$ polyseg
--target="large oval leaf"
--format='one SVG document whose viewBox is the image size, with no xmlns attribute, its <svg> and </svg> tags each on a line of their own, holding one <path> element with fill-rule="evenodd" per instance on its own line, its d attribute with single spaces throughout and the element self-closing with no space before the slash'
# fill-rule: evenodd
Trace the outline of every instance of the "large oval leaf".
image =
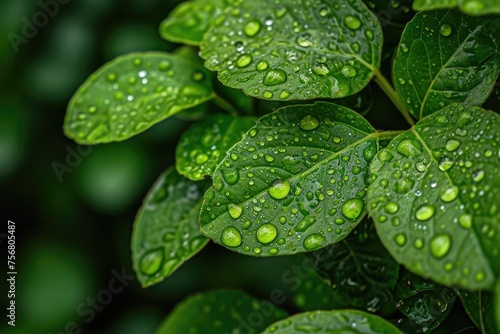
<svg viewBox="0 0 500 334">
<path fill-rule="evenodd" d="M 500 208 L 498 200 L 500 196 L 500 115 L 476 107 L 466 109 L 462 106 L 452 105 L 418 122 L 415 127 L 395 138 L 386 149 L 381 150 L 370 166 L 371 179 L 368 194 L 368 210 L 375 220 L 378 233 L 386 247 L 396 260 L 415 273 L 446 285 L 457 284 L 471 289 L 492 288 L 496 278 L 500 277 Z"/>
<path fill-rule="evenodd" d="M 500 69 L 500 54 L 496 36 L 500 36 L 500 17 L 496 16 L 480 17 L 470 17 L 454 10 L 437 11 L 418 13 L 405 29 L 393 65 L 393 80 L 396 90 L 408 107 L 411 114 L 420 119 L 454 102 L 462 102 L 466 105 L 473 106 L 479 106 L 487 99 L 494 85 Z"/>
<path fill-rule="evenodd" d="M 226 115 L 213 115 L 201 122 L 195 124 L 183 133 L 176 149 L 176 167 L 178 172 L 193 180 L 200 180 L 207 176 L 211 176 L 216 166 L 223 158 L 227 150 L 237 142 L 241 140 L 244 133 L 255 124 L 257 118 L 253 117 L 237 118 Z"/>
<path fill-rule="evenodd" d="M 382 34 L 379 22 L 360 0 L 354 0 L 340 4 L 331 0 L 313 0 L 305 2 L 298 0 L 278 1 L 256 0 L 243 0 L 238 6 L 228 7 L 204 36 L 201 46 L 201 56 L 206 59 L 205 67 L 218 72 L 218 76 L 222 83 L 234 88 L 242 89 L 246 94 L 260 98 L 278 100 L 301 99 L 310 99 L 320 97 L 343 97 L 358 92 L 369 82 L 380 63 L 382 40 Z"/>
<path fill-rule="evenodd" d="M 238 333 L 257 334 L 274 322 L 287 316 L 286 312 L 278 308 L 269 301 L 260 301 L 249 296 L 245 292 L 230 290 L 218 290 L 202 294 L 198 294 L 190 297 L 178 305 L 167 317 L 156 332 L 157 334 L 196 333 L 210 334 L 233 333 Z"/>
<path fill-rule="evenodd" d="M 195 106 L 213 97 L 210 73 L 201 66 L 187 61 L 180 57 L 159 52 L 134 53 L 119 57 L 104 65 L 87 79 L 72 98 L 68 106 L 64 127 L 65 134 L 79 143 L 88 144 L 102 143 L 123 140 L 142 132 L 160 121 L 182 110 Z"/>
<path fill-rule="evenodd" d="M 452 8 L 458 6 L 460 10 L 469 15 L 497 14 L 500 14 L 500 2 L 497 0 L 415 0 L 413 4 L 413 8 L 419 11 L 426 10 L 430 10 L 442 8 Z"/>
<path fill-rule="evenodd" d="M 159 177 L 146 197 L 134 223 L 131 246 L 133 267 L 142 286 L 146 287 L 159 282 L 170 275 L 183 263 L 203 248 L 209 240 L 199 232 L 198 216 L 201 205 L 202 194 L 207 186 L 206 182 L 193 182 L 177 174 L 172 166 Z"/>
<path fill-rule="evenodd" d="M 500 316 L 496 311 L 494 304 L 494 294 L 485 291 L 473 292 L 465 290 L 458 290 L 458 294 L 467 313 L 476 326 L 485 334 L 495 334 L 499 332 L 496 328 L 496 324 L 495 322 Z"/>
<path fill-rule="evenodd" d="M 337 300 L 344 300 L 351 308 L 360 308 L 375 312 L 393 299 L 393 292 L 398 280 L 399 264 L 394 260 L 383 246 L 377 235 L 372 220 L 365 219 L 342 241 L 312 253 L 309 257 L 312 266 L 333 290 Z"/>
<path fill-rule="evenodd" d="M 334 311 L 317 311 L 298 314 L 280 321 L 268 327 L 262 334 L 297 334 L 310 333 L 325 334 L 329 333 L 362 334 L 403 334 L 399 330 L 390 323 L 383 319 L 377 316 L 356 310 L 336 310 Z"/>
<path fill-rule="evenodd" d="M 377 152 L 378 144 L 377 133 L 366 120 L 351 110 L 334 104 L 319 102 L 312 105 L 297 105 L 283 108 L 260 119 L 255 127 L 249 130 L 241 141 L 231 148 L 224 159 L 217 167 L 213 175 L 214 188 L 207 191 L 200 218 L 202 232 L 218 243 L 241 253 L 257 256 L 268 256 L 290 254 L 314 250 L 343 239 L 356 226 L 365 213 L 364 202 L 368 164 Z"/>
</svg>

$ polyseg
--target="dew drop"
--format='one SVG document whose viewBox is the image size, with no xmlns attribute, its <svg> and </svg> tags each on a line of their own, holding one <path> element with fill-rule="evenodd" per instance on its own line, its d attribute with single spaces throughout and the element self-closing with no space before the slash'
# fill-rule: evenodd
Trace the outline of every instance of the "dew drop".
<svg viewBox="0 0 500 334">
<path fill-rule="evenodd" d="M 253 19 L 255 20 L 251 20 L 246 23 L 243 29 L 244 34 L 248 36 L 248 37 L 252 37 L 258 34 L 261 28 L 261 23 L 257 20 Z"/>
<path fill-rule="evenodd" d="M 453 186 L 448 187 L 443 189 L 442 193 L 441 194 L 441 200 L 447 203 L 454 201 L 458 196 L 459 192 L 459 191 L 458 187 L 453 185 Z"/>
<path fill-rule="evenodd" d="M 318 63 L 314 65 L 312 69 L 315 74 L 323 76 L 327 75 L 329 73 L 329 69 L 328 68 L 325 64 L 322 63 Z"/>
<path fill-rule="evenodd" d="M 242 213 L 242 207 L 239 205 L 232 203 L 231 203 L 227 205 L 227 208 L 229 213 L 232 218 L 236 219 L 240 217 Z"/>
<path fill-rule="evenodd" d="M 305 48 L 309 47 L 313 45 L 313 43 L 311 40 L 311 35 L 307 33 L 300 35 L 296 38 L 296 43 L 300 46 Z"/>
<path fill-rule="evenodd" d="M 109 73 L 107 76 L 107 80 L 110 82 L 115 82 L 117 78 L 117 75 L 114 73 Z"/>
<path fill-rule="evenodd" d="M 279 98 L 281 99 L 285 99 L 289 97 L 290 96 L 290 92 L 286 91 L 288 90 L 284 90 L 279 94 Z"/>
<path fill-rule="evenodd" d="M 278 85 L 283 83 L 287 81 L 287 76 L 286 72 L 280 69 L 272 69 L 267 72 L 264 77 L 263 82 L 266 86 L 271 86 Z"/>
<path fill-rule="evenodd" d="M 301 119 L 299 123 L 299 127 L 304 130 L 308 131 L 316 129 L 319 125 L 319 120 L 316 116 L 310 115 L 306 115 Z"/>
<path fill-rule="evenodd" d="M 265 61 L 260 61 L 257 65 L 256 67 L 258 71 L 262 71 L 267 69 L 269 66 L 269 64 Z"/>
<path fill-rule="evenodd" d="M 164 253 L 162 249 L 156 249 L 145 254 L 142 258 L 140 264 L 140 269 L 143 274 L 148 275 L 152 275 L 159 271 L 161 267 L 164 260 Z"/>
<path fill-rule="evenodd" d="M 447 255 L 451 248 L 452 239 L 451 238 L 449 234 L 443 233 L 442 234 L 438 234 L 433 237 L 430 242 L 430 251 L 433 256 L 439 259 L 442 258 Z"/>
<path fill-rule="evenodd" d="M 275 181 L 274 181 L 272 185 L 268 190 L 269 195 L 274 198 L 277 199 L 282 199 L 286 197 L 289 194 L 290 190 L 290 184 L 288 180 L 283 180 L 279 179 Z"/>
<path fill-rule="evenodd" d="M 460 226 L 466 229 L 470 229 L 472 226 L 472 216 L 468 214 L 461 214 L 458 219 Z"/>
<path fill-rule="evenodd" d="M 422 146 L 420 142 L 416 140 L 412 139 L 406 139 L 402 141 L 401 141 L 397 147 L 397 151 L 401 154 L 406 157 L 417 157 L 421 155 L 422 153 Z"/>
<path fill-rule="evenodd" d="M 239 56 L 236 61 L 236 65 L 241 68 L 248 66 L 252 61 L 253 59 L 251 55 L 247 54 L 243 54 Z"/>
<path fill-rule="evenodd" d="M 399 205 L 397 203 L 393 202 L 388 202 L 385 206 L 384 208 L 386 212 L 390 214 L 394 214 L 398 211 L 399 207 Z"/>
<path fill-rule="evenodd" d="M 267 244 L 271 242 L 276 238 L 278 233 L 277 229 L 274 225 L 269 223 L 265 223 L 259 227 L 256 233 L 256 237 L 259 242 L 263 244 Z"/>
<path fill-rule="evenodd" d="M 242 244 L 240 243 L 242 242 L 241 235 L 238 230 L 234 227 L 230 226 L 225 228 L 222 233 L 221 239 L 223 244 L 229 247 L 237 247 Z"/>
<path fill-rule="evenodd" d="M 438 167 L 441 171 L 448 171 L 454 164 L 453 160 L 448 157 L 443 157 L 439 160 Z"/>
<path fill-rule="evenodd" d="M 439 31 L 442 36 L 446 37 L 450 35 L 452 31 L 452 27 L 448 24 L 446 23 L 441 25 Z"/>
<path fill-rule="evenodd" d="M 404 246 L 406 243 L 406 235 L 402 233 L 399 233 L 395 235 L 394 240 L 396 244 L 400 246 Z"/>
<path fill-rule="evenodd" d="M 159 70 L 164 72 L 165 71 L 169 70 L 171 67 L 171 63 L 168 61 L 162 61 L 158 66 Z"/>
<path fill-rule="evenodd" d="M 361 200 L 357 198 L 353 198 L 348 200 L 343 204 L 341 209 L 343 214 L 346 218 L 353 219 L 355 219 L 359 217 L 363 211 L 364 206 L 364 202 Z"/>
<path fill-rule="evenodd" d="M 414 247 L 417 249 L 422 249 L 424 245 L 424 241 L 420 238 L 419 238 L 414 241 Z"/>
<path fill-rule="evenodd" d="M 421 221 L 426 221 L 430 219 L 434 215 L 435 211 L 435 210 L 434 206 L 430 205 L 423 205 L 417 210 L 416 214 L 416 218 Z"/>
<path fill-rule="evenodd" d="M 358 18 L 354 16 L 348 15 L 349 16 L 345 16 L 344 21 L 345 25 L 350 29 L 352 30 L 356 30 L 360 28 L 361 24 L 361 22 Z"/>
<path fill-rule="evenodd" d="M 223 168 L 221 172 L 222 175 L 227 184 L 233 185 L 236 184 L 239 180 L 239 173 L 236 169 L 230 168 Z"/>
<path fill-rule="evenodd" d="M 346 65 L 342 67 L 341 72 L 345 77 L 349 77 L 351 78 L 356 76 L 357 72 L 355 68 L 351 66 L 347 65 Z"/>
<path fill-rule="evenodd" d="M 457 140 L 453 139 L 451 139 L 447 141 L 445 146 L 448 151 L 450 151 L 450 152 L 455 150 L 460 146 L 461 142 Z"/>
<path fill-rule="evenodd" d="M 479 182 L 483 180 L 485 176 L 485 172 L 482 170 L 476 170 L 472 173 L 472 177 L 473 181 L 478 182 Z"/>
<path fill-rule="evenodd" d="M 195 163 L 200 164 L 206 163 L 205 162 L 209 159 L 208 155 L 201 153 L 202 154 L 198 154 L 195 158 Z"/>
<path fill-rule="evenodd" d="M 325 237 L 323 236 L 319 233 L 315 233 L 315 234 L 308 235 L 304 240 L 303 245 L 306 250 L 313 250 L 322 247 Z"/>
</svg>

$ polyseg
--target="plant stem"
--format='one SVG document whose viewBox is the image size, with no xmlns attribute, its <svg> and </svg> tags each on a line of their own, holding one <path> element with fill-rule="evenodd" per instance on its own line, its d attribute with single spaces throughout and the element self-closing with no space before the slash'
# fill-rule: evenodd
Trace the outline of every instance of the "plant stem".
<svg viewBox="0 0 500 334">
<path fill-rule="evenodd" d="M 415 122 L 409 113 L 404 104 L 401 100 L 399 96 L 386 78 L 382 74 L 380 71 L 376 70 L 374 72 L 375 77 L 374 80 L 386 94 L 394 104 L 409 124 L 411 126 L 415 125 Z"/>
<path fill-rule="evenodd" d="M 239 112 L 238 111 L 235 107 L 225 100 L 216 94 L 214 92 L 213 102 L 229 113 L 230 115 L 234 117 L 238 117 L 239 116 Z"/>
<path fill-rule="evenodd" d="M 377 133 L 377 138 L 383 140 L 389 140 L 394 138 L 400 134 L 407 131 L 408 130 L 396 130 L 392 131 L 382 131 Z"/>
</svg>

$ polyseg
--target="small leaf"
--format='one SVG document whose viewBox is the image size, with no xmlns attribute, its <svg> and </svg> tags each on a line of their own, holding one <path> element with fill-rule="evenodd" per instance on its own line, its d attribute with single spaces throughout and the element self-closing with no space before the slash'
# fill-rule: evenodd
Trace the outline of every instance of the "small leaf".
<svg viewBox="0 0 500 334">
<path fill-rule="evenodd" d="M 298 105 L 282 108 L 274 113 L 262 117 L 255 126 L 246 133 L 242 141 L 233 146 L 213 174 L 214 187 L 206 192 L 200 218 L 203 233 L 231 250 L 255 256 L 269 256 L 291 254 L 318 249 L 342 239 L 353 229 L 365 214 L 364 202 L 368 164 L 375 155 L 378 147 L 377 134 L 368 122 L 352 110 L 330 103 L 318 102 L 313 105 Z"/>
<path fill-rule="evenodd" d="M 297 314 L 288 318 L 279 321 L 267 328 L 262 334 L 285 334 L 308 333 L 338 333 L 361 334 L 403 334 L 399 330 L 390 323 L 380 317 L 357 310 L 337 310 L 333 311 L 316 311 Z"/>
<path fill-rule="evenodd" d="M 470 289 L 491 289 L 495 281 L 500 275 L 500 208 L 498 202 L 500 195 L 500 155 L 498 145 L 500 141 L 500 115 L 476 107 L 468 108 L 452 105 L 418 122 L 416 126 L 395 138 L 386 149 L 381 150 L 370 166 L 371 179 L 367 197 L 369 214 L 375 219 L 377 231 L 385 246 L 396 260 L 415 273 L 445 285 L 457 284 Z"/>
<path fill-rule="evenodd" d="M 201 122 L 195 124 L 185 131 L 181 137 L 176 150 L 176 167 L 178 172 L 193 180 L 201 180 L 206 176 L 211 176 L 216 166 L 223 158 L 227 150 L 237 142 L 241 140 L 244 133 L 255 124 L 256 117 L 236 118 L 226 115 L 213 115 Z"/>
<path fill-rule="evenodd" d="M 218 290 L 192 296 L 177 305 L 175 309 L 170 313 L 157 330 L 155 334 L 196 333 L 210 334 L 233 333 L 238 333 L 255 334 L 259 333 L 269 325 L 274 322 L 287 316 L 286 312 L 280 309 L 270 302 L 266 300 L 260 301 L 249 296 L 244 292 L 232 290 Z"/>
<path fill-rule="evenodd" d="M 160 25 L 160 33 L 163 38 L 169 41 L 183 43 L 193 45 L 199 45 L 203 36 L 210 26 L 215 18 L 221 13 L 225 5 L 223 0 L 195 0 L 183 2 L 176 7 Z"/>
<path fill-rule="evenodd" d="M 92 144 L 124 140 L 142 132 L 162 120 L 180 111 L 197 105 L 213 97 L 210 73 L 202 67 L 187 61 L 177 56 L 159 52 L 133 53 L 119 57 L 104 65 L 97 71 L 81 86 L 72 98 L 68 106 L 64 127 L 66 135 L 79 143 Z"/>
<path fill-rule="evenodd" d="M 337 300 L 347 301 L 348 308 L 360 308 L 375 312 L 393 299 L 393 292 L 398 279 L 399 266 L 383 246 L 377 235 L 372 220 L 365 219 L 342 241 L 312 253 L 308 256 L 311 261 L 311 265 L 333 290 Z"/>
<path fill-rule="evenodd" d="M 310 99 L 320 97 L 344 97 L 360 91 L 371 79 L 375 70 L 379 67 L 382 42 L 382 34 L 379 22 L 360 0 L 354 0 L 340 4 L 327 0 L 314 0 L 305 2 L 298 0 L 279 1 L 253 0 L 244 0 L 237 6 L 226 8 L 205 35 L 201 44 L 201 56 L 206 60 L 205 67 L 218 72 L 218 77 L 223 84 L 235 88 L 242 89 L 248 95 L 271 100 Z"/>
<path fill-rule="evenodd" d="M 158 283 L 170 275 L 184 262 L 190 258 L 203 248 L 209 240 L 199 232 L 198 216 L 201 205 L 202 192 L 206 188 L 207 182 L 193 182 L 177 174 L 174 168 L 170 168 L 162 174 L 152 187 L 139 211 L 135 221 L 132 236 L 132 254 L 133 266 L 141 286 L 146 287 Z"/>
<path fill-rule="evenodd" d="M 498 333 L 495 322 L 498 317 L 498 313 L 495 313 L 494 296 L 495 294 L 483 291 L 475 292 L 464 290 L 457 290 L 458 294 L 467 313 L 476 326 L 485 334 L 494 334 Z"/>
<path fill-rule="evenodd" d="M 411 114 L 420 119 L 454 102 L 462 102 L 466 105 L 473 106 L 480 106 L 488 97 L 494 85 L 500 70 L 500 55 L 497 40 L 491 36 L 500 36 L 500 17 L 495 16 L 481 17 L 470 17 L 454 10 L 437 11 L 418 13 L 406 27 L 403 33 L 393 65 L 393 80 L 396 90 L 408 107 Z"/>
<path fill-rule="evenodd" d="M 497 0 L 430 0 L 415 0 L 413 4 L 413 9 L 420 11 L 437 9 L 446 8 L 453 8 L 458 6 L 460 10 L 469 15 L 497 14 L 500 14 L 500 2 Z"/>
<path fill-rule="evenodd" d="M 400 312 L 404 314 L 408 318 L 398 322 L 398 327 L 406 333 L 430 333 L 440 325 L 449 314 L 454 304 L 456 297 L 451 287 L 445 287 L 404 270 L 402 270 L 398 283 L 395 296 L 399 301 L 397 306 Z"/>
</svg>

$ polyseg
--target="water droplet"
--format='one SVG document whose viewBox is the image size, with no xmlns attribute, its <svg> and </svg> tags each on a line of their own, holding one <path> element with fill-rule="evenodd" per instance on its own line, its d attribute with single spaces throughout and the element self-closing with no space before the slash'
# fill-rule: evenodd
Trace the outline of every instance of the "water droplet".
<svg viewBox="0 0 500 334">
<path fill-rule="evenodd" d="M 98 109 L 94 106 L 90 106 L 88 109 L 88 112 L 91 113 L 91 114 L 96 112 L 97 110 Z"/>
<path fill-rule="evenodd" d="M 265 223 L 259 227 L 256 233 L 256 237 L 259 242 L 263 244 L 267 244 L 271 242 L 276 238 L 278 233 L 277 229 L 274 225 L 269 223 Z"/>
<path fill-rule="evenodd" d="M 315 234 L 308 235 L 304 240 L 303 245 L 306 250 L 313 250 L 322 247 L 325 237 L 319 233 L 315 233 Z"/>
<path fill-rule="evenodd" d="M 383 149 L 378 154 L 378 158 L 383 162 L 389 162 L 393 159 L 393 155 L 387 150 Z"/>
<path fill-rule="evenodd" d="M 451 139 L 447 141 L 445 146 L 448 151 L 450 151 L 450 152 L 455 150 L 460 146 L 461 142 L 457 140 L 453 139 Z"/>
<path fill-rule="evenodd" d="M 448 157 L 443 157 L 439 160 L 438 167 L 441 171 L 448 171 L 454 164 L 453 160 Z"/>
<path fill-rule="evenodd" d="M 160 71 L 166 71 L 170 69 L 171 67 L 171 63 L 168 61 L 161 61 L 158 67 Z"/>
<path fill-rule="evenodd" d="M 415 182 L 415 181 L 408 178 L 403 178 L 405 179 L 399 179 L 396 183 L 396 187 L 395 189 L 396 193 L 401 194 L 405 194 L 409 192 L 409 191 L 413 189 Z"/>
<path fill-rule="evenodd" d="M 452 31 L 452 27 L 448 24 L 446 23 L 441 25 L 439 31 L 442 36 L 446 37 L 450 35 Z"/>
<path fill-rule="evenodd" d="M 264 92 L 263 95 L 264 98 L 269 99 L 273 97 L 273 93 L 270 91 L 268 90 Z"/>
<path fill-rule="evenodd" d="M 398 246 L 404 246 L 406 243 L 406 235 L 402 233 L 399 233 L 395 235 L 394 240 Z"/>
<path fill-rule="evenodd" d="M 414 241 L 414 247 L 418 249 L 422 249 L 424 245 L 424 240 L 419 238 Z"/>
<path fill-rule="evenodd" d="M 234 227 L 230 226 L 225 228 L 222 233 L 221 239 L 223 244 L 229 247 L 237 247 L 242 244 L 240 243 L 242 242 L 241 235 L 238 230 Z"/>
<path fill-rule="evenodd" d="M 279 94 L 279 98 L 282 99 L 287 99 L 285 98 L 289 97 L 290 94 L 291 93 L 286 90 L 284 90 Z"/>
<path fill-rule="evenodd" d="M 346 65 L 342 67 L 341 72 L 345 77 L 351 77 L 351 78 L 356 76 L 357 72 L 355 68 L 351 66 L 347 65 Z"/>
<path fill-rule="evenodd" d="M 202 164 L 205 163 L 209 159 L 208 155 L 201 153 L 202 154 L 198 154 L 195 158 L 195 162 L 198 164 Z"/>
<path fill-rule="evenodd" d="M 107 80 L 110 82 L 115 82 L 117 78 L 117 75 L 114 73 L 109 73 L 107 76 Z"/>
<path fill-rule="evenodd" d="M 435 210 L 434 206 L 430 205 L 423 205 L 417 210 L 416 214 L 416 218 L 421 221 L 426 221 L 430 219 L 434 215 L 435 211 Z"/>
<path fill-rule="evenodd" d="M 348 200 L 343 204 L 341 209 L 343 214 L 346 218 L 353 219 L 355 219 L 359 217 L 363 211 L 364 206 L 364 202 L 361 200 L 357 198 L 353 198 Z"/>
<path fill-rule="evenodd" d="M 258 71 L 262 71 L 267 69 L 269 66 L 269 64 L 265 61 L 260 61 L 257 65 L 256 67 Z"/>
<path fill-rule="evenodd" d="M 269 195 L 274 198 L 277 199 L 282 199 L 286 197 L 289 194 L 290 190 L 290 184 L 288 180 L 283 180 L 279 179 L 275 181 L 274 181 L 272 185 L 268 190 Z"/>
<path fill-rule="evenodd" d="M 314 73 L 319 75 L 324 76 L 328 74 L 329 73 L 329 69 L 328 68 L 325 64 L 322 63 L 318 63 L 314 65 L 312 69 Z"/>
<path fill-rule="evenodd" d="M 356 17 L 349 15 L 347 16 L 345 16 L 344 21 L 345 25 L 350 29 L 352 30 L 356 30 L 360 28 L 361 24 L 361 21 Z"/>
<path fill-rule="evenodd" d="M 441 200 L 448 203 L 453 201 L 458 197 L 459 191 L 458 187 L 453 185 L 446 188 L 444 188 L 441 194 Z"/>
<path fill-rule="evenodd" d="M 416 140 L 412 139 L 404 139 L 404 140 L 400 142 L 397 148 L 398 152 L 406 157 L 417 157 L 421 155 L 422 153 L 422 146 L 420 142 Z"/>
<path fill-rule="evenodd" d="M 161 269 L 162 264 L 164 260 L 164 253 L 162 249 L 156 249 L 145 254 L 142 258 L 140 264 L 140 269 L 143 274 L 148 275 L 153 275 Z"/>
<path fill-rule="evenodd" d="M 306 115 L 301 119 L 299 123 L 299 127 L 304 130 L 308 131 L 316 129 L 319 125 L 319 120 L 316 116 L 310 115 Z"/>
<path fill-rule="evenodd" d="M 485 174 L 483 170 L 476 170 L 472 173 L 472 177 L 473 181 L 478 182 L 479 182 L 484 179 L 485 175 Z"/>
<path fill-rule="evenodd" d="M 243 29 L 243 31 L 248 37 L 252 37 L 258 34 L 261 28 L 261 24 L 258 20 L 254 19 L 255 20 L 251 20 L 246 23 Z"/>
<path fill-rule="evenodd" d="M 388 202 L 385 206 L 384 208 L 387 213 L 392 214 L 396 213 L 398 211 L 399 207 L 399 205 L 397 203 L 393 202 Z"/>
<path fill-rule="evenodd" d="M 313 43 L 311 40 L 311 35 L 307 33 L 304 33 L 296 38 L 296 43 L 300 46 L 305 48 L 309 47 L 313 45 Z"/>
<path fill-rule="evenodd" d="M 239 56 L 236 61 L 236 65 L 241 68 L 248 66 L 252 61 L 253 59 L 251 55 L 247 54 L 243 54 Z"/>
<path fill-rule="evenodd" d="M 239 173 L 236 169 L 230 168 L 223 168 L 221 171 L 221 173 L 224 179 L 228 184 L 232 185 L 236 184 L 239 180 Z"/>
<path fill-rule="evenodd" d="M 287 81 L 287 76 L 286 72 L 280 69 L 272 69 L 267 72 L 264 77 L 263 82 L 266 86 L 271 86 L 278 85 L 283 83 Z"/>
<path fill-rule="evenodd" d="M 468 214 L 461 214 L 459 217 L 459 222 L 460 226 L 466 229 L 468 229 L 472 227 L 472 216 Z"/>
<path fill-rule="evenodd" d="M 231 203 L 227 205 L 227 208 L 229 213 L 232 218 L 236 219 L 240 217 L 242 213 L 242 207 L 239 205 L 232 203 Z"/>
<path fill-rule="evenodd" d="M 439 259 L 442 258 L 447 255 L 451 248 L 451 243 L 452 241 L 450 235 L 449 235 L 445 233 L 441 233 L 443 234 L 438 234 L 433 237 L 430 243 L 430 248 L 431 254 L 435 257 Z"/>
</svg>

